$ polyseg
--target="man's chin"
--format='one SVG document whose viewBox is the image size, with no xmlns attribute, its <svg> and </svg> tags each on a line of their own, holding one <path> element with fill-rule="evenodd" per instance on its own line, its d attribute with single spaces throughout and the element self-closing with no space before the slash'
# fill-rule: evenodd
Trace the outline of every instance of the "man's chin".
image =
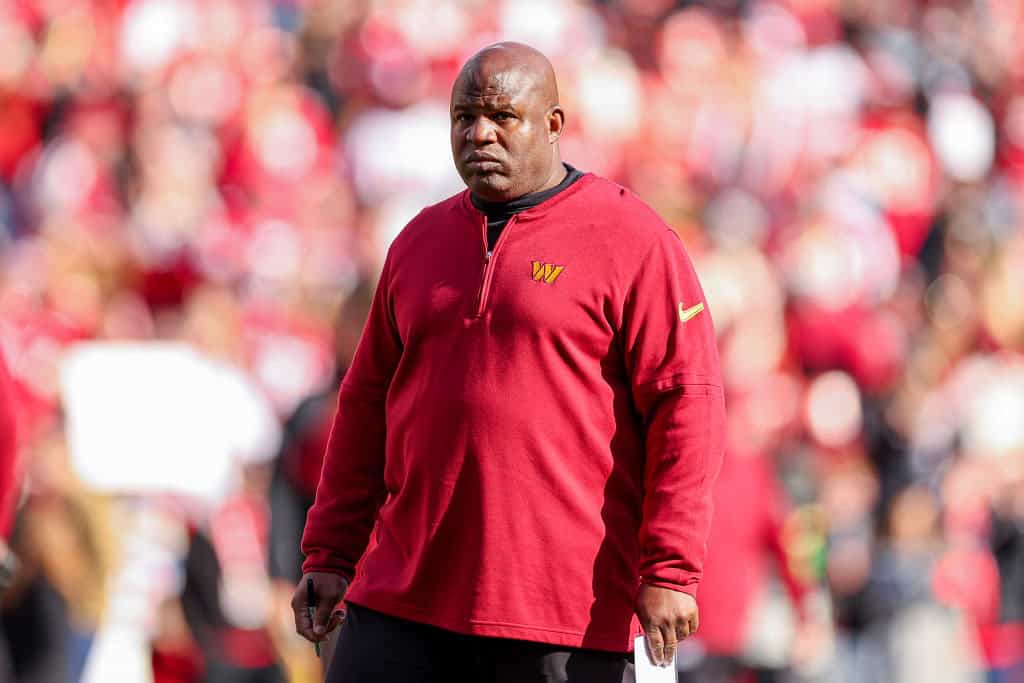
<svg viewBox="0 0 1024 683">
<path fill-rule="evenodd" d="M 466 184 L 474 195 L 487 201 L 499 202 L 511 199 L 512 184 L 507 177 L 495 172 L 475 173 L 466 178 Z"/>
</svg>

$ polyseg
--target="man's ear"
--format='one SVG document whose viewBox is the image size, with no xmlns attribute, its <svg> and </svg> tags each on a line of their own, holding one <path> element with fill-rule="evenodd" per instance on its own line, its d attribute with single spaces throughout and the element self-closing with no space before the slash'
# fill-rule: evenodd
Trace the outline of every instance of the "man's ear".
<svg viewBox="0 0 1024 683">
<path fill-rule="evenodd" d="M 547 119 L 549 131 L 549 143 L 553 144 L 558 141 L 564 128 L 565 121 L 564 112 L 560 106 L 555 105 L 547 113 Z"/>
</svg>

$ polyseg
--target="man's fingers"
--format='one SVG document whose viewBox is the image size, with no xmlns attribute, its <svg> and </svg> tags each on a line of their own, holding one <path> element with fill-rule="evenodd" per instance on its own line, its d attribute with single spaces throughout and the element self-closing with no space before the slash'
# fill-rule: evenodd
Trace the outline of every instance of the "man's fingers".
<svg viewBox="0 0 1024 683">
<path fill-rule="evenodd" d="M 308 640 L 312 641 L 316 640 L 313 630 L 313 625 L 307 607 L 305 598 L 297 594 L 292 598 L 292 605 L 297 633 Z"/>
<path fill-rule="evenodd" d="M 347 581 L 339 575 L 322 572 L 313 572 L 303 576 L 294 593 L 291 601 L 297 632 L 305 638 L 313 642 L 324 641 L 330 631 L 337 627 L 344 618 L 343 612 L 334 613 L 334 607 L 340 603 L 347 589 Z"/>
<path fill-rule="evenodd" d="M 674 664 L 676 651 L 678 643 L 678 639 L 676 633 L 676 629 L 670 625 L 666 625 L 662 630 L 663 636 L 663 661 L 659 662 L 664 666 L 668 666 Z"/>
<path fill-rule="evenodd" d="M 321 599 L 318 603 L 313 620 L 313 634 L 317 640 L 323 640 L 330 629 L 328 624 L 331 620 L 334 603 Z"/>
<path fill-rule="evenodd" d="M 663 660 L 663 652 L 664 640 L 660 629 L 655 626 L 651 626 L 646 631 L 646 641 L 650 657 L 653 662 L 660 665 Z"/>
<path fill-rule="evenodd" d="M 327 632 L 330 633 L 336 628 L 344 622 L 345 618 L 345 612 L 339 610 L 334 612 L 331 616 L 331 618 L 327 628 Z"/>
<path fill-rule="evenodd" d="M 684 619 L 677 624 L 675 628 L 675 633 L 678 641 L 682 641 L 689 637 L 693 633 L 689 627 L 689 622 Z"/>
</svg>

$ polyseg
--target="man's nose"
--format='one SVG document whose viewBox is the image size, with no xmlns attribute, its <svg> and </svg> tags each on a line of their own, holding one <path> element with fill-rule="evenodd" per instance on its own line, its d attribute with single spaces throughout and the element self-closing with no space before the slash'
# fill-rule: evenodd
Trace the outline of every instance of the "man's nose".
<svg viewBox="0 0 1024 683">
<path fill-rule="evenodd" d="M 476 145 L 480 146 L 495 142 L 497 138 L 494 123 L 485 116 L 479 116 L 471 124 L 467 133 L 469 140 Z"/>
</svg>

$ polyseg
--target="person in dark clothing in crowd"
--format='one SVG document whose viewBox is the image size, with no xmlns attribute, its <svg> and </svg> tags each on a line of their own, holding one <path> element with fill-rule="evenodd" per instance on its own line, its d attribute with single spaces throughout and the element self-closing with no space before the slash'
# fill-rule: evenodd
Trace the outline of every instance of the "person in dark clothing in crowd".
<svg viewBox="0 0 1024 683">
<path fill-rule="evenodd" d="M 277 664 L 273 646 L 265 629 L 240 627 L 232 623 L 224 613 L 222 606 L 222 569 L 215 548 L 204 532 L 192 531 L 185 561 L 185 584 L 181 600 L 186 620 L 195 640 L 201 647 L 204 672 L 203 680 L 212 683 L 285 683 L 285 677 Z"/>
<path fill-rule="evenodd" d="M 304 574 L 292 601 L 298 633 L 318 642 L 342 619 L 333 610 L 344 597 L 348 611 L 326 679 L 334 683 L 409 681 L 558 681 L 619 683 L 634 680 L 630 651 L 639 632 L 656 664 L 671 666 L 678 642 L 698 630 L 697 594 L 711 514 L 711 490 L 720 468 L 724 437 L 724 402 L 715 335 L 703 292 L 678 235 L 636 196 L 619 185 L 562 163 L 558 143 L 565 123 L 552 68 L 545 56 L 523 44 L 501 43 L 480 51 L 462 68 L 451 94 L 451 141 L 455 164 L 469 190 L 422 211 L 393 241 L 360 343 L 345 378 L 316 496 L 303 536 Z M 307 601 L 307 581 L 312 582 L 315 606 Z"/>
<path fill-rule="evenodd" d="M 334 331 L 335 371 L 332 377 L 315 393 L 302 400 L 285 422 L 280 449 L 275 461 L 269 496 L 271 512 L 269 551 L 269 571 L 271 578 L 294 585 L 302 575 L 302 556 L 299 545 L 308 510 L 312 505 L 337 404 L 338 388 L 352 359 L 362 328 L 365 323 L 373 293 L 372 283 L 362 278 L 347 297 L 338 314 Z"/>
</svg>

